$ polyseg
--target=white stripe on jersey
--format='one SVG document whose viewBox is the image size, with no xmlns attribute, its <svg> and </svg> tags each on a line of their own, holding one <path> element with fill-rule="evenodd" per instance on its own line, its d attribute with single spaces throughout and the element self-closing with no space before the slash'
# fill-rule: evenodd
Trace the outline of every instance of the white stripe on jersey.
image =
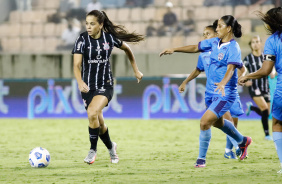
<svg viewBox="0 0 282 184">
<path fill-rule="evenodd" d="M 99 67 L 100 63 L 98 61 L 97 68 L 96 75 L 95 88 L 98 89 L 98 77 Z M 96 40 L 97 44 L 97 48 L 100 48 L 99 42 L 100 41 Z M 98 55 L 100 55 L 100 53 L 98 50 Z"/>
<path fill-rule="evenodd" d="M 104 63 L 103 77 L 103 81 L 102 88 L 104 88 L 105 75 L 105 71 L 107 64 L 108 63 Z M 106 41 L 105 33 L 103 31 L 104 43 L 105 44 L 104 47 L 107 43 L 107 39 Z M 108 58 L 108 50 L 106 50 L 106 61 Z"/>
<path fill-rule="evenodd" d="M 82 51 L 82 50 L 85 45 L 85 40 L 83 36 L 82 35 L 83 43 L 81 47 L 81 53 L 85 53 L 83 52 Z"/>
<path fill-rule="evenodd" d="M 263 84 L 264 83 L 264 79 L 262 77 L 261 80 L 261 87 L 262 91 L 265 91 L 264 87 L 265 88 Z M 258 57 L 259 65 L 261 68 L 262 66 L 262 62 L 260 57 Z"/>
<path fill-rule="evenodd" d="M 109 73 L 110 85 L 112 85 L 112 80 L 113 80 L 110 75 L 111 71 L 110 67 L 111 69 L 110 64 L 109 62 Z M 109 34 L 112 40 L 113 45 L 112 46 L 114 49 L 114 43 L 115 43 L 113 38 L 111 34 Z"/>
<path fill-rule="evenodd" d="M 250 69 L 249 73 L 250 73 L 254 72 L 252 70 L 252 65 L 251 65 L 249 57 L 247 56 L 248 63 L 249 67 L 249 71 Z M 252 90 L 254 90 L 253 87 L 253 85 L 251 85 Z M 252 81 L 253 81 L 253 80 L 252 79 Z"/>
<path fill-rule="evenodd" d="M 252 53 L 251 56 L 253 61 L 252 65 L 253 64 L 255 71 L 257 71 L 257 69 L 255 59 Z M 256 86 L 258 89 L 258 80 L 254 80 L 256 81 Z"/>
<path fill-rule="evenodd" d="M 90 90 L 90 77 L 91 67 L 91 63 L 89 63 L 89 67 L 88 78 L 88 86 Z M 88 34 L 88 39 L 90 46 L 90 47 L 89 51 L 90 49 L 89 54 L 89 59 L 92 60 L 91 57 L 91 49 L 92 47 L 89 35 Z"/>
</svg>

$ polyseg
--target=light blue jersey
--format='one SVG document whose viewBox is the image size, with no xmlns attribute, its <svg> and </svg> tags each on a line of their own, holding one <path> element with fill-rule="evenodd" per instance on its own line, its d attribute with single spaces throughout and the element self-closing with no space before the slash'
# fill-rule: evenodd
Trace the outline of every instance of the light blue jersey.
<svg viewBox="0 0 282 184">
<path fill-rule="evenodd" d="M 266 41 L 264 49 L 264 53 L 265 57 L 268 57 L 269 55 L 274 56 L 276 57 L 275 62 L 275 67 L 278 74 L 277 79 L 276 89 L 274 93 L 272 111 L 272 116 L 277 119 L 281 121 L 282 121 L 282 34 L 280 38 L 278 32 L 277 32 L 273 34 L 266 40 Z"/>
<path fill-rule="evenodd" d="M 220 42 L 220 39 L 216 37 L 217 38 L 213 38 L 201 41 L 198 46 L 199 50 L 203 52 L 212 50 L 211 51 L 210 60 L 210 65 L 209 65 L 207 78 L 211 80 L 210 84 L 219 83 L 223 79 L 225 74 L 227 70 L 227 65 L 232 64 L 236 66 L 238 68 L 242 68 L 243 64 L 241 60 L 241 52 L 240 48 L 238 44 L 234 39 L 230 40 L 230 42 L 223 43 L 219 46 Z M 235 70 L 233 75 L 230 80 L 226 85 L 225 88 L 225 92 L 226 96 L 237 96 L 237 81 L 238 79 L 237 70 Z M 214 89 L 210 91 L 213 94 L 218 94 L 218 92 L 214 92 L 217 86 L 216 85 L 209 86 L 209 88 Z"/>
<path fill-rule="evenodd" d="M 205 71 L 207 78 L 206 84 L 205 99 L 205 103 L 207 108 L 209 107 L 212 102 L 212 97 L 214 94 L 214 90 L 216 87 L 216 86 L 211 78 L 207 77 L 209 76 L 209 67 L 211 62 L 210 57 L 211 53 L 210 51 L 208 52 L 203 52 L 199 55 L 198 59 L 197 68 L 199 71 Z M 237 93 L 236 99 L 232 106 L 231 105 L 230 112 L 232 117 L 236 117 L 241 116 L 244 112 L 242 108 L 242 107 L 239 94 Z"/>
</svg>

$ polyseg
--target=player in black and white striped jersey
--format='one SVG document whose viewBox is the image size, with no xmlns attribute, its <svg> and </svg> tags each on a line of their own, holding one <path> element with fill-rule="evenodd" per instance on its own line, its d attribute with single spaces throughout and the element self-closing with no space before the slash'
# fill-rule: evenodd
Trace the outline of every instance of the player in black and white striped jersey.
<svg viewBox="0 0 282 184">
<path fill-rule="evenodd" d="M 84 161 L 89 164 L 94 163 L 96 157 L 98 136 L 99 136 L 109 150 L 111 161 L 113 163 L 118 163 L 119 159 L 116 153 L 116 143 L 111 141 L 107 127 L 104 121 L 102 110 L 106 106 L 107 106 L 111 99 L 113 94 L 113 78 L 110 63 L 110 56 L 113 49 L 115 47 L 119 48 L 125 52 L 130 61 L 138 83 L 142 80 L 143 75 L 139 70 L 132 52 L 129 46 L 124 42 L 134 42 L 136 43 L 144 40 L 144 36 L 134 33 L 128 33 L 123 26 L 115 25 L 110 21 L 105 12 L 96 10 L 93 10 L 86 15 L 86 32 L 82 33 L 77 39 L 72 52 L 73 54 L 74 66 L 73 68 L 75 77 L 77 81 L 88 116 L 89 122 L 89 134 L 91 146 L 88 154 Z"/>
<path fill-rule="evenodd" d="M 272 140 L 272 138 L 269 134 L 268 118 L 270 110 L 270 94 L 268 78 L 267 76 L 259 79 L 254 79 L 246 83 L 246 86 L 248 86 L 250 95 L 258 107 L 254 106 L 251 102 L 247 102 L 247 107 L 246 114 L 249 115 L 251 111 L 255 111 L 257 114 L 261 116 L 261 119 L 265 135 L 265 139 L 268 140 Z M 259 36 L 254 36 L 249 43 L 250 49 L 251 47 L 252 52 L 244 58 L 244 64 L 250 73 L 251 73 L 255 72 L 261 68 L 263 61 L 262 46 L 262 42 Z"/>
</svg>

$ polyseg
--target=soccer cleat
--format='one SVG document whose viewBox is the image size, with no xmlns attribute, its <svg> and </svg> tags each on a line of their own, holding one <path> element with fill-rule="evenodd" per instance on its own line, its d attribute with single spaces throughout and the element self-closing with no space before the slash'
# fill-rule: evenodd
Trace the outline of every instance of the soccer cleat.
<svg viewBox="0 0 282 184">
<path fill-rule="evenodd" d="M 117 146 L 118 145 L 114 142 L 112 142 L 112 148 L 110 149 L 109 150 L 110 157 L 111 161 L 111 163 L 118 163 L 119 162 L 119 158 L 116 152 Z"/>
<path fill-rule="evenodd" d="M 88 153 L 87 157 L 84 159 L 84 162 L 90 165 L 91 164 L 93 164 L 95 160 L 97 153 L 97 151 L 94 151 L 92 148 Z"/>
<path fill-rule="evenodd" d="M 267 137 L 266 135 L 264 139 L 268 141 L 272 141 L 273 140 L 271 136 L 269 134 Z"/>
<path fill-rule="evenodd" d="M 207 162 L 203 159 L 197 159 L 197 160 L 194 166 L 196 168 L 201 168 L 206 167 L 205 162 Z"/>
<path fill-rule="evenodd" d="M 247 106 L 246 115 L 249 116 L 251 112 L 251 106 L 253 105 L 252 102 L 247 102 L 246 104 Z"/>
<path fill-rule="evenodd" d="M 247 154 L 247 148 L 252 142 L 252 141 L 251 137 L 244 137 L 243 139 L 243 143 L 239 145 L 240 151 L 241 149 L 241 155 L 240 153 L 239 159 L 242 160 L 246 158 Z"/>
<path fill-rule="evenodd" d="M 225 151 L 224 157 L 228 159 L 237 159 L 237 158 L 234 152 L 232 151 L 231 151 L 227 153 Z"/>
</svg>

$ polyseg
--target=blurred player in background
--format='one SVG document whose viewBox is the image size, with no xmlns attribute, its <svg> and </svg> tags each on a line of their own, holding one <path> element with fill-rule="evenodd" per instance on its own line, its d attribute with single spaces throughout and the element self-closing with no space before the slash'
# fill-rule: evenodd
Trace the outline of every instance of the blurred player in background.
<svg viewBox="0 0 282 184">
<path fill-rule="evenodd" d="M 208 72 L 209 72 L 210 59 L 210 55 L 211 53 L 209 50 L 208 52 L 204 52 L 200 53 L 198 60 L 197 66 L 192 72 L 182 83 L 179 87 L 179 92 L 181 93 L 185 91 L 186 86 L 189 82 L 195 78 L 203 71 L 205 71 L 207 77 L 208 76 L 209 76 Z M 238 121 L 238 117 L 242 115 L 244 112 L 242 108 L 241 102 L 240 100 L 239 93 L 236 99 L 229 112 L 229 111 L 224 114 L 222 118 L 227 119 L 234 123 L 235 127 L 237 127 Z M 239 149 L 237 142 L 234 139 L 227 135 L 226 142 L 227 140 L 226 145 L 224 157 L 228 159 L 237 159 L 236 155 L 235 154 L 232 150 L 232 149 L 234 145 L 235 149 Z M 217 36 L 216 31 L 218 19 L 213 24 L 206 27 L 205 28 L 203 34 L 204 39 L 208 39 L 213 38 Z M 210 78 L 207 78 L 205 95 L 206 107 L 208 107 L 209 100 L 212 98 L 214 84 Z M 242 70 L 241 75 L 246 73 L 245 72 L 245 67 L 243 67 L 239 70 Z"/>
<path fill-rule="evenodd" d="M 272 138 L 269 134 L 269 130 L 268 119 L 270 111 L 270 94 L 268 78 L 267 76 L 259 79 L 249 80 L 246 84 L 247 87 L 248 85 L 249 93 L 251 97 L 258 107 L 254 106 L 253 106 L 252 102 L 247 102 L 247 106 L 246 115 L 249 115 L 251 111 L 255 111 L 257 114 L 261 116 L 261 120 L 263 127 L 265 135 L 265 140 L 272 140 Z M 249 73 L 255 72 L 261 68 L 263 61 L 262 46 L 262 42 L 259 36 L 254 36 L 249 43 L 252 53 L 251 53 L 244 58 L 244 64 L 247 68 Z"/>
<path fill-rule="evenodd" d="M 277 8 L 273 8 L 269 10 L 266 14 L 259 13 L 260 18 L 266 25 L 267 30 L 271 35 L 266 41 L 264 49 L 264 61 L 261 68 L 257 71 L 249 74 L 239 79 L 239 83 L 244 83 L 248 81 L 246 80 L 253 79 L 257 79 L 262 78 L 269 75 L 272 71 L 274 65 L 278 74 L 276 88 L 274 95 L 272 107 L 272 114 L 273 124 L 272 128 L 273 132 L 273 138 L 277 152 L 280 162 L 281 170 L 278 171 L 278 173 L 282 174 L 282 49 L 281 51 L 282 45 L 282 7 Z"/>
<path fill-rule="evenodd" d="M 119 159 L 116 152 L 117 144 L 111 141 L 108 129 L 104 121 L 102 110 L 110 101 L 113 95 L 113 84 L 114 82 L 109 59 L 113 48 L 115 47 L 119 48 L 125 52 L 130 61 L 138 83 L 142 80 L 143 75 L 139 70 L 132 52 L 129 46 L 124 42 L 134 42 L 136 43 L 144 40 L 144 36 L 133 33 L 129 33 L 121 26 L 113 24 L 109 19 L 104 11 L 93 10 L 86 15 L 86 27 L 87 31 L 81 34 L 76 41 L 72 52 L 73 54 L 74 66 L 73 68 L 75 77 L 77 81 L 88 116 L 89 122 L 89 134 L 91 146 L 88 154 L 84 161 L 89 164 L 94 163 L 97 153 L 97 147 L 98 135 L 108 149 L 110 154 L 111 162 L 114 163 L 118 163 Z"/>
<path fill-rule="evenodd" d="M 218 24 L 216 31 L 218 35 L 218 37 L 201 41 L 198 45 L 190 45 L 178 48 L 167 49 L 160 53 L 160 56 L 174 53 L 175 52 L 182 52 L 191 53 L 211 51 L 209 70 L 207 78 L 210 78 L 214 84 L 212 92 L 213 94 L 211 98 L 207 104 L 208 108 L 202 117 L 200 123 L 200 137 L 199 156 L 194 167 L 206 167 L 206 155 L 211 137 L 211 125 L 218 128 L 231 137 L 236 140 L 241 150 L 237 153 L 241 161 L 247 156 L 247 147 L 252 143 L 252 138 L 243 136 L 229 120 L 223 119 L 223 115 L 230 109 L 237 97 L 237 72 L 236 68 L 241 68 L 243 64 L 241 60 L 241 51 L 239 45 L 233 38 L 233 36 L 238 38 L 242 36 L 241 26 L 233 16 L 228 15 L 220 18 Z"/>
</svg>

